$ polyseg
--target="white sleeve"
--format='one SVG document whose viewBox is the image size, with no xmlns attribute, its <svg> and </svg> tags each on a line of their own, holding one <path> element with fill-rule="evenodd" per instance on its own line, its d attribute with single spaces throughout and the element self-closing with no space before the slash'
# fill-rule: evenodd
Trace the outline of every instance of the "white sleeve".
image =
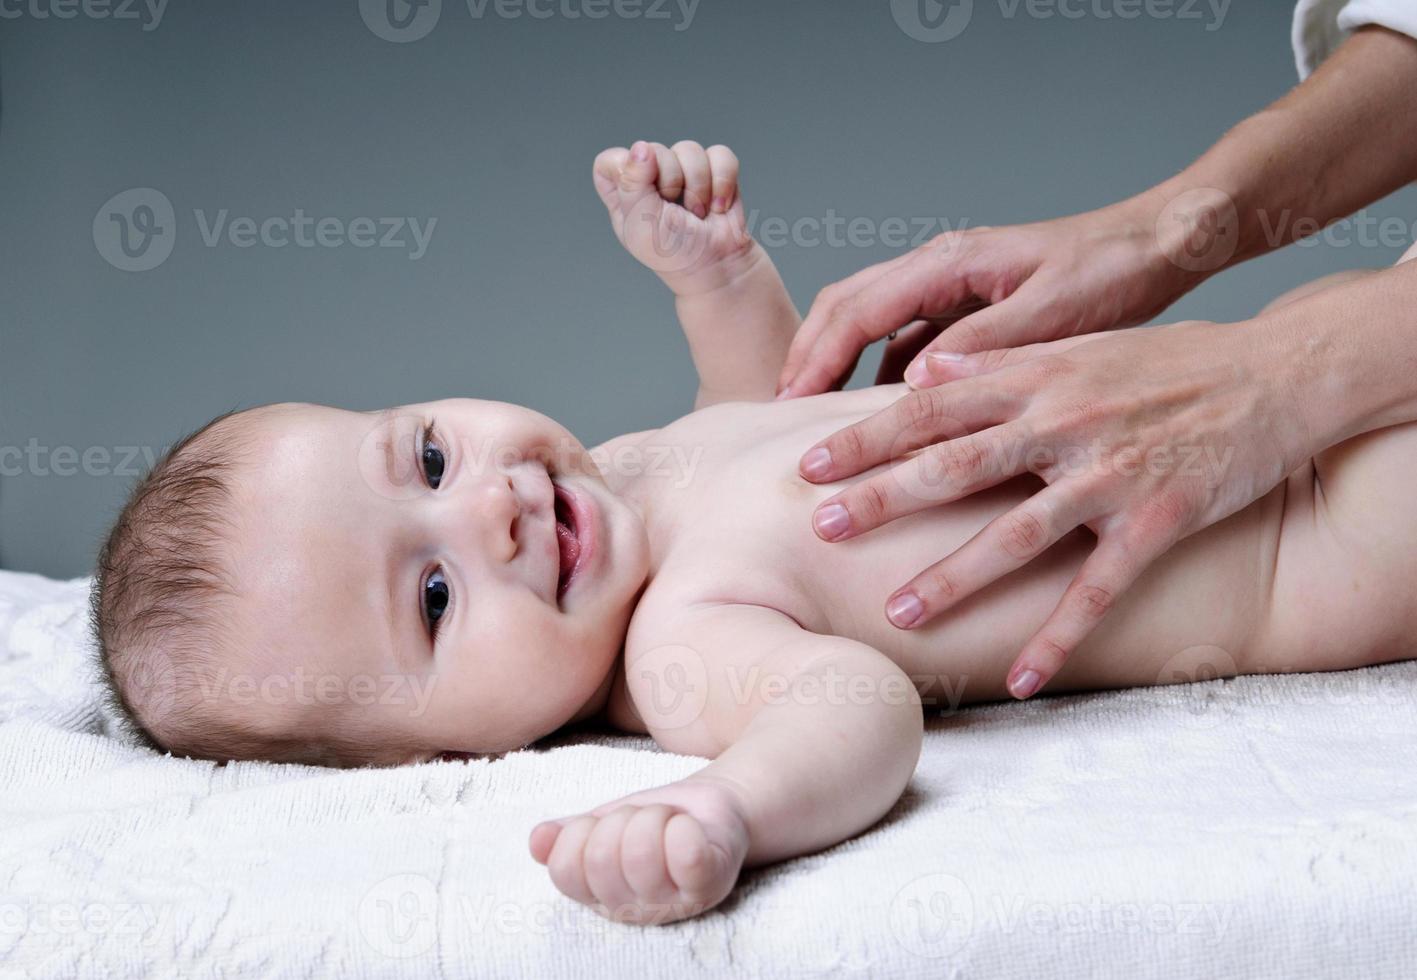
<svg viewBox="0 0 1417 980">
<path fill-rule="evenodd" d="M 1351 31 L 1361 26 L 1376 25 L 1417 38 L 1417 3 L 1412 0 L 1300 0 L 1295 10 L 1292 28 L 1292 40 L 1297 68 L 1301 79 L 1306 77 L 1345 40 Z"/>
</svg>

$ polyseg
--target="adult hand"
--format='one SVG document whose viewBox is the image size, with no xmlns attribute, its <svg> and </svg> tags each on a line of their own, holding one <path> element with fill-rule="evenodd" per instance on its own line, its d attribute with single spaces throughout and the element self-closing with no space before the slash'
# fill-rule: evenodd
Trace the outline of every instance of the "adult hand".
<svg viewBox="0 0 1417 980">
<path fill-rule="evenodd" d="M 1085 525 L 1097 533 L 1097 544 L 1042 627 L 1031 637 L 1009 672 L 1008 687 L 1016 697 L 1028 697 L 1047 683 L 1141 573 L 1176 541 L 1239 510 L 1269 490 L 1317 450 L 1294 403 L 1285 333 L 1262 319 L 1233 325 L 1188 322 L 967 355 L 937 354 L 926 361 L 933 387 L 913 391 L 888 408 L 825 439 L 803 455 L 799 470 L 816 484 L 840 480 L 904 456 L 909 458 L 826 499 L 812 516 L 819 537 L 843 541 L 905 515 L 961 498 L 1025 472 L 1037 473 L 1048 485 L 984 527 L 973 538 L 888 597 L 886 614 L 898 628 L 918 628 L 973 593 L 1027 563 L 1074 529 Z"/>
<path fill-rule="evenodd" d="M 1205 227 L 1174 220 L 1154 192 L 1111 207 L 1037 224 L 949 232 L 909 253 L 861 271 L 822 290 L 794 338 L 778 383 L 779 398 L 817 394 L 839 386 L 847 379 L 864 347 L 899 330 L 883 357 L 883 380 L 898 380 L 901 361 L 912 359 L 904 377 L 913 384 L 926 380 L 921 351 L 968 353 L 1018 346 L 1141 323 L 1152 318 L 1203 277 L 1200 264 L 1188 260 L 1191 239 L 1209 234 Z"/>
</svg>

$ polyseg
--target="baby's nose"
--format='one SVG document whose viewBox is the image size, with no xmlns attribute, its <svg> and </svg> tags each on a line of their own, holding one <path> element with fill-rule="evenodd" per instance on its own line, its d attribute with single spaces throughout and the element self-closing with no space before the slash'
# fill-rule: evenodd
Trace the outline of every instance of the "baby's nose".
<svg viewBox="0 0 1417 980">
<path fill-rule="evenodd" d="M 479 531 L 486 552 L 493 560 L 501 562 L 509 561 L 516 553 L 518 545 L 517 538 L 519 519 L 521 515 L 520 501 L 508 477 L 499 473 L 476 490 L 473 506 L 478 518 Z"/>
</svg>

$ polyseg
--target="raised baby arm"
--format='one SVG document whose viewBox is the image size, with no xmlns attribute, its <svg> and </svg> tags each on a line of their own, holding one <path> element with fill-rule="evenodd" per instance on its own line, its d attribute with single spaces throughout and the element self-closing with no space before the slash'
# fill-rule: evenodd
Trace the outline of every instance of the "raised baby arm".
<svg viewBox="0 0 1417 980">
<path fill-rule="evenodd" d="M 727 146 L 704 147 L 689 140 L 670 146 L 639 141 L 630 148 L 609 148 L 596 157 L 593 176 L 597 191 L 608 209 L 615 235 L 633 256 L 655 272 L 675 294 L 677 311 L 701 380 L 695 408 L 723 401 L 773 399 L 777 378 L 800 318 L 769 256 L 748 233 L 738 185 L 739 161 Z"/>
<path fill-rule="evenodd" d="M 871 826 L 890 809 L 906 785 L 919 757 L 923 722 L 917 691 L 896 665 L 878 651 L 854 641 L 807 632 L 777 612 L 756 606 L 727 606 L 700 616 L 693 626 L 694 645 L 655 645 L 627 661 L 627 682 L 649 730 L 669 751 L 713 755 L 715 761 L 686 779 L 620 799 L 581 816 L 542 824 L 533 831 L 531 847 L 561 891 L 607 916 L 624 921 L 660 923 L 697 915 L 728 896 L 743 866 L 768 863 L 824 849 Z"/>
</svg>

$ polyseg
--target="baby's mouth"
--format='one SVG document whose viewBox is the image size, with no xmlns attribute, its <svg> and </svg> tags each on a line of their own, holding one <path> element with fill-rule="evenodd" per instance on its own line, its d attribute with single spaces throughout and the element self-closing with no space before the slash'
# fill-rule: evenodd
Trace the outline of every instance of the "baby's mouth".
<svg viewBox="0 0 1417 980">
<path fill-rule="evenodd" d="M 568 492 L 558 485 L 554 485 L 555 498 L 554 503 L 555 527 L 559 551 L 559 574 L 557 592 L 558 600 L 563 597 L 574 575 L 581 552 L 581 545 L 575 516 Z"/>
</svg>

